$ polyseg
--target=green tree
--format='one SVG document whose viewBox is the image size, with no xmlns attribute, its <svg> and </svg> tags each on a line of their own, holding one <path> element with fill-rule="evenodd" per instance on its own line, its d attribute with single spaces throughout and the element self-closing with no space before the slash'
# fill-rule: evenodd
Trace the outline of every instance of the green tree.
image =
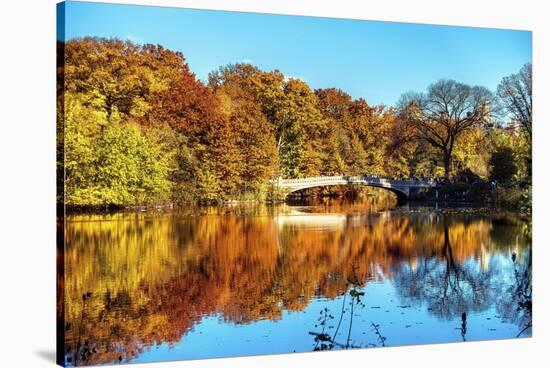
<svg viewBox="0 0 550 368">
<path fill-rule="evenodd" d="M 514 153 L 512 148 L 505 146 L 501 146 L 496 149 L 492 154 L 490 158 L 489 162 L 491 169 L 491 179 L 496 180 L 502 183 L 507 183 L 511 181 L 514 177 L 517 171 L 517 169 L 514 158 Z"/>
<path fill-rule="evenodd" d="M 65 156 L 64 160 L 66 183 L 66 202 L 71 205 L 120 205 L 137 204 L 166 199 L 170 193 L 171 185 L 169 178 L 172 165 L 172 154 L 164 151 L 162 142 L 158 141 L 154 131 L 144 132 L 135 124 L 108 120 L 106 111 L 99 111 L 84 105 L 82 96 L 67 94 L 65 98 L 66 108 L 65 129 Z"/>
<path fill-rule="evenodd" d="M 65 173 L 65 194 L 67 204 L 77 204 L 81 205 L 92 204 L 97 204 L 99 202 L 89 203 L 83 198 L 81 191 L 90 186 L 97 175 L 97 142 L 101 132 L 108 124 L 106 113 L 92 108 L 85 105 L 83 96 L 67 93 L 61 101 L 64 105 L 64 116 L 58 117 L 58 124 L 63 125 L 63 157 L 58 157 L 59 163 L 63 168 Z"/>
</svg>

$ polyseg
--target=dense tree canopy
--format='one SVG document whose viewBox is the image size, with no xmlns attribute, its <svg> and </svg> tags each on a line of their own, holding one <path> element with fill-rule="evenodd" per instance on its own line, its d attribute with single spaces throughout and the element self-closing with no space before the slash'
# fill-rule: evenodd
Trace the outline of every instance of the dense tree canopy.
<svg viewBox="0 0 550 368">
<path fill-rule="evenodd" d="M 251 64 L 229 64 L 211 72 L 207 83 L 200 82 L 191 71 L 182 53 L 168 50 L 158 45 L 138 45 L 128 41 L 87 37 L 58 44 L 58 163 L 59 177 L 65 179 L 65 200 L 66 204 L 79 206 L 128 205 L 173 202 L 265 199 L 270 191 L 270 180 L 280 177 L 295 178 L 319 175 L 376 175 L 392 177 L 460 177 L 466 171 L 481 179 L 488 179 L 496 164 L 488 161 L 503 139 L 515 140 L 510 146 L 517 168 L 514 178 L 526 178 L 530 169 L 531 93 L 531 68 L 528 64 L 517 74 L 504 78 L 496 94 L 528 135 L 518 137 L 491 121 L 494 104 L 493 95 L 484 87 L 473 87 L 450 80 L 441 80 L 431 85 L 426 93 L 413 93 L 405 95 L 398 107 L 372 106 L 362 98 L 356 99 L 338 88 L 311 89 L 305 81 L 287 77 L 278 70 L 264 71 Z"/>
</svg>

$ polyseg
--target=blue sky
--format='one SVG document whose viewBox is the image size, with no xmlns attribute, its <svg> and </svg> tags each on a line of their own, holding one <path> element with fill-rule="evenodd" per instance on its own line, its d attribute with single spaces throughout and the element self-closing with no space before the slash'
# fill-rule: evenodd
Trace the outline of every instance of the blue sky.
<svg viewBox="0 0 550 368">
<path fill-rule="evenodd" d="M 356 98 L 363 97 L 372 104 L 394 105 L 402 93 L 409 91 L 423 91 L 431 83 L 441 78 L 451 78 L 465 83 L 485 86 L 494 91 L 502 77 L 518 71 L 522 65 L 532 59 L 532 32 L 523 31 L 441 26 L 295 16 L 289 16 L 145 6 L 75 2 L 66 2 L 65 39 L 85 36 L 116 37 L 142 43 L 160 44 L 169 49 L 181 51 L 199 79 L 206 80 L 208 73 L 222 65 L 238 62 L 249 62 L 265 70 L 278 69 L 286 75 L 303 79 L 313 88 L 337 87 Z"/>
</svg>

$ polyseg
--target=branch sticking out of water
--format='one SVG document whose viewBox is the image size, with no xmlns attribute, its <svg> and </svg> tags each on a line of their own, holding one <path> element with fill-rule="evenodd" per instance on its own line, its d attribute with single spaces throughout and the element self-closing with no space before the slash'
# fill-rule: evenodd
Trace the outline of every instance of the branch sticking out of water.
<svg viewBox="0 0 550 368">
<path fill-rule="evenodd" d="M 386 337 L 382 336 L 382 335 L 380 331 L 380 325 L 378 324 L 374 324 L 371 320 L 371 325 L 373 328 L 375 334 L 378 338 L 381 345 L 381 346 L 385 347 L 386 345 L 385 346 Z"/>
</svg>

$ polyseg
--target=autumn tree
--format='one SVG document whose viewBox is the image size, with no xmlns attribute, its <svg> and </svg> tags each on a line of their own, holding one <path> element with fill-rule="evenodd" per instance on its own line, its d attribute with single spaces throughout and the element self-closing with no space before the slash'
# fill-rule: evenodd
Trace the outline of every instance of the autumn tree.
<svg viewBox="0 0 550 368">
<path fill-rule="evenodd" d="M 229 120 L 231 128 L 236 132 L 237 138 L 236 142 L 241 152 L 240 168 L 241 186 L 241 191 L 245 192 L 261 190 L 273 176 L 276 170 L 277 158 L 273 128 L 263 114 L 259 105 L 244 91 L 236 86 L 226 85 L 217 91 L 220 98 L 225 97 L 225 111 Z"/>
<path fill-rule="evenodd" d="M 360 151 L 360 144 L 356 141 L 352 142 L 352 138 L 349 135 L 347 129 L 351 126 L 350 122 L 351 118 L 349 110 L 349 106 L 352 100 L 351 96 L 343 91 L 335 88 L 315 89 L 315 94 L 317 98 L 317 107 L 326 121 L 327 127 L 326 141 L 325 145 L 326 149 L 326 155 L 323 165 L 324 172 L 329 175 L 342 174 L 340 173 L 349 172 L 350 158 L 360 163 L 364 157 L 363 152 L 352 152 L 354 148 Z"/>
<path fill-rule="evenodd" d="M 383 106 L 377 106 L 373 107 L 369 105 L 366 100 L 361 98 L 353 101 L 350 105 L 350 113 L 352 126 L 348 129 L 352 138 L 356 136 L 361 145 L 353 150 L 354 157 L 361 158 L 364 151 L 364 162 L 359 164 L 355 161 L 354 174 L 381 175 L 386 175 L 386 153 L 389 142 L 390 130 L 393 123 L 394 115 L 393 110 L 388 110 Z"/>
<path fill-rule="evenodd" d="M 228 65 L 210 74 L 209 79 L 209 86 L 214 91 L 219 103 L 219 109 L 227 122 L 227 128 L 234 133 L 235 154 L 240 157 L 234 160 L 235 166 L 232 170 L 239 174 L 235 181 L 240 194 L 253 193 L 257 197 L 263 197 L 267 188 L 267 182 L 274 177 L 278 160 L 275 143 L 274 126 L 266 117 L 258 100 L 258 94 L 257 87 L 260 70 L 248 64 Z"/>
<path fill-rule="evenodd" d="M 87 38 L 70 40 L 62 46 L 64 53 L 58 69 L 59 82 L 58 93 L 61 101 L 66 94 L 79 95 L 79 105 L 69 104 L 65 112 L 67 117 L 78 117 L 79 131 L 93 137 L 92 144 L 105 141 L 109 134 L 122 129 L 131 137 L 135 134 L 159 136 L 157 144 L 158 162 L 169 159 L 172 166 L 164 171 L 167 180 L 175 184 L 170 187 L 181 194 L 174 193 L 174 200 L 178 201 L 178 195 L 188 200 L 187 193 L 200 196 L 200 191 L 194 193 L 196 188 L 209 186 L 209 193 L 219 193 L 218 177 L 212 174 L 216 168 L 207 173 L 203 172 L 209 166 L 207 160 L 220 165 L 224 162 L 207 150 L 199 150 L 200 146 L 208 146 L 216 137 L 221 130 L 222 120 L 217 110 L 217 101 L 211 91 L 199 82 L 191 72 L 182 54 L 153 45 L 139 45 L 115 39 Z M 111 152 L 112 159 L 131 159 L 131 149 Z M 74 172 L 79 172 L 83 175 L 97 175 L 87 166 L 78 166 Z M 121 177 L 128 174 L 131 165 L 119 167 Z M 79 139 L 74 147 L 78 150 L 85 149 L 85 141 Z M 124 201 L 120 200 L 114 202 L 130 203 L 132 197 L 126 196 Z M 99 176 L 104 179 L 101 185 L 110 185 L 106 176 Z M 80 114 L 79 110 L 88 111 L 87 116 Z M 99 202 L 88 197 L 89 204 Z M 197 183 L 203 177 L 207 183 Z M 145 170 L 142 175 L 153 175 Z M 167 188 L 164 184 L 157 188 Z M 81 204 L 88 203 L 82 199 Z"/>
<path fill-rule="evenodd" d="M 64 73 L 64 91 L 89 95 L 88 103 L 105 111 L 109 119 L 113 113 L 134 116 L 143 116 L 150 108 L 147 101 L 150 95 L 167 88 L 167 84 L 156 79 L 154 74 L 150 67 L 144 65 L 142 48 L 129 41 L 123 41 L 116 39 L 87 38 L 69 40 L 64 47 L 64 66 L 58 73 Z"/>
<path fill-rule="evenodd" d="M 322 134 L 324 128 L 321 114 L 317 109 L 315 96 L 309 87 L 305 82 L 295 79 L 288 79 L 279 71 L 264 72 L 249 64 L 231 64 L 209 74 L 209 86 L 216 91 L 226 85 L 234 85 L 247 93 L 259 107 L 261 112 L 271 126 L 276 144 L 276 152 L 280 163 L 279 174 L 289 178 L 317 174 L 321 161 L 320 148 L 315 138 Z"/>
<path fill-rule="evenodd" d="M 455 172 L 458 175 L 474 176 L 478 178 L 486 179 L 489 175 L 490 169 L 488 161 L 492 152 L 492 147 L 490 135 L 492 130 L 481 126 L 477 126 L 463 133 L 457 140 L 453 154 L 453 160 Z"/>
<path fill-rule="evenodd" d="M 187 65 L 182 57 L 181 61 L 182 65 L 179 73 L 176 74 L 170 82 L 167 89 L 155 96 L 152 100 L 151 112 L 147 115 L 148 121 L 152 124 L 168 124 L 181 133 L 186 135 L 194 143 L 201 142 L 205 143 L 222 125 L 222 117 L 218 108 L 218 102 L 211 90 L 196 79 L 195 75 L 190 72 Z"/>
<path fill-rule="evenodd" d="M 441 80 L 431 85 L 426 92 L 404 95 L 397 109 L 370 105 L 362 98 L 354 99 L 344 91 L 334 88 L 312 90 L 306 82 L 286 76 L 278 70 L 266 71 L 249 64 L 230 64 L 210 73 L 207 85 L 202 82 L 192 73 L 183 54 L 157 45 L 140 45 L 123 40 L 85 37 L 58 43 L 58 171 L 60 183 L 65 173 L 65 192 L 58 191 L 60 201 L 65 193 L 68 204 L 91 205 L 149 203 L 164 200 L 175 202 L 201 201 L 206 202 L 247 198 L 264 199 L 271 179 L 278 177 L 295 178 L 319 175 L 377 175 L 398 177 L 443 176 L 448 179 L 451 175 L 469 172 L 481 178 L 489 177 L 489 158 L 500 145 L 499 140 L 510 139 L 516 169 L 514 180 L 527 183 L 530 172 L 531 110 L 531 67 L 528 63 L 519 73 L 504 78 L 497 91 L 501 102 L 526 134 L 513 134 L 489 123 L 495 104 L 486 88 L 469 86 L 450 80 Z"/>
<path fill-rule="evenodd" d="M 477 126 L 484 126 L 490 122 L 493 97 L 490 91 L 483 87 L 471 86 L 451 80 L 441 80 L 429 86 L 427 93 L 411 93 L 403 95 L 399 104 L 400 119 L 408 125 L 410 134 L 409 139 L 423 140 L 429 144 L 437 150 L 443 163 L 445 180 L 449 179 L 451 171 L 452 157 L 458 138 L 465 132 Z"/>
<path fill-rule="evenodd" d="M 345 165 L 338 165 L 339 172 L 355 175 L 363 174 L 382 175 L 386 173 L 386 153 L 390 138 L 390 132 L 393 122 L 393 112 L 383 106 L 370 106 L 367 101 L 361 98 L 354 100 L 345 92 L 332 88 L 315 90 L 319 109 L 327 120 L 333 135 L 330 139 L 338 143 L 338 153 L 330 158 L 336 163 L 341 160 Z"/>
<path fill-rule="evenodd" d="M 241 157 L 236 153 L 236 137 L 219 109 L 218 100 L 212 91 L 195 78 L 181 57 L 182 67 L 169 83 L 169 88 L 156 95 L 152 100 L 150 113 L 146 115 L 145 124 L 155 126 L 169 125 L 179 136 L 179 144 L 176 148 L 180 153 L 178 162 L 179 166 L 175 174 L 178 196 L 185 197 L 193 191 L 200 200 L 213 201 L 221 198 L 228 194 L 235 192 L 237 184 L 234 179 L 239 177 L 235 168 Z"/>
<path fill-rule="evenodd" d="M 323 149 L 322 144 L 322 138 L 326 133 L 326 124 L 316 105 L 316 96 L 306 83 L 300 80 L 290 78 L 284 85 L 285 96 L 280 113 L 284 118 L 284 127 L 282 131 L 282 147 L 279 149 L 284 172 L 288 176 L 293 177 L 312 176 L 319 175 L 322 162 Z"/>
</svg>

